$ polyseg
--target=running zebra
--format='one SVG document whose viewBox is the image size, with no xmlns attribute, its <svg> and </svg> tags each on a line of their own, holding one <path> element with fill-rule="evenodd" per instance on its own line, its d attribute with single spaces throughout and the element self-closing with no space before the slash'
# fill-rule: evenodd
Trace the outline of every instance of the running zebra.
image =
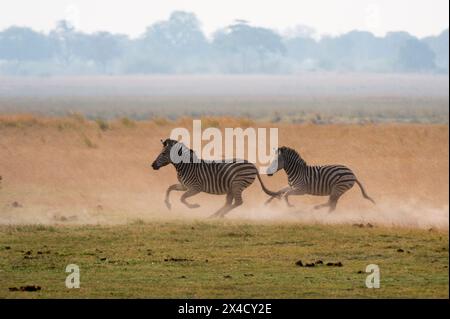
<svg viewBox="0 0 450 319">
<path fill-rule="evenodd" d="M 177 172 L 177 176 L 180 183 L 172 185 L 167 189 L 165 200 L 166 206 L 170 209 L 169 195 L 171 191 L 184 191 L 181 197 L 181 202 L 189 208 L 198 208 L 199 204 L 189 204 L 186 199 L 202 192 L 219 195 L 226 194 L 226 204 L 210 217 L 222 217 L 230 211 L 243 203 L 242 196 L 242 192 L 254 182 L 256 176 L 257 176 L 265 193 L 271 196 L 280 197 L 278 193 L 270 192 L 264 185 L 257 169 L 254 164 L 241 160 L 209 161 L 198 159 L 194 151 L 190 149 L 183 144 L 171 139 L 161 140 L 164 148 L 152 164 L 152 168 L 156 170 L 171 163 L 173 164 Z"/>
<path fill-rule="evenodd" d="M 289 186 L 280 190 L 277 194 L 283 194 L 286 202 L 289 207 L 294 206 L 289 203 L 288 198 L 291 195 L 303 195 L 305 194 L 323 196 L 330 196 L 328 202 L 314 207 L 316 209 L 328 206 L 330 212 L 334 211 L 339 198 L 357 182 L 361 190 L 363 197 L 375 204 L 374 200 L 367 195 L 362 185 L 351 170 L 345 166 L 341 165 L 309 166 L 301 157 L 298 152 L 293 149 L 286 147 L 282 147 L 277 150 L 276 154 L 277 158 L 272 162 L 268 169 L 269 176 L 282 169 L 284 169 L 288 177 Z M 266 204 L 270 203 L 274 197 L 270 197 L 266 202 Z"/>
</svg>

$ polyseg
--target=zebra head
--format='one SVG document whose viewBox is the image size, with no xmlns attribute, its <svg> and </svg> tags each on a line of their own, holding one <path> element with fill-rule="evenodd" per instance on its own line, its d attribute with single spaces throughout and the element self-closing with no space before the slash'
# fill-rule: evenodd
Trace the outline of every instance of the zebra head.
<svg viewBox="0 0 450 319">
<path fill-rule="evenodd" d="M 285 147 L 282 147 L 275 150 L 275 154 L 274 158 L 270 164 L 268 169 L 267 170 L 267 175 L 269 176 L 273 176 L 273 174 L 284 168 L 284 164 L 285 160 L 284 159 L 284 155 Z"/>
<path fill-rule="evenodd" d="M 267 170 L 267 176 L 271 176 L 278 171 L 282 169 L 289 170 L 295 166 L 303 166 L 307 165 L 306 163 L 297 151 L 289 147 L 283 146 L 283 147 L 276 149 L 275 155 L 274 159 Z"/>
<path fill-rule="evenodd" d="M 188 162 L 191 158 L 190 153 L 192 151 L 183 144 L 171 139 L 166 139 L 165 141 L 161 140 L 163 147 L 162 151 L 151 165 L 154 170 L 158 170 L 158 169 L 171 163 L 176 164 L 182 162 Z"/>
</svg>

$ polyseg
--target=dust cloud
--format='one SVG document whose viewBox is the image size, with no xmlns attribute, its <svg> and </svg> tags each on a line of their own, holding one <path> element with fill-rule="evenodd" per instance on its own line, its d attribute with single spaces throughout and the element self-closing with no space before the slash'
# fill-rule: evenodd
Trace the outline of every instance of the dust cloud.
<svg viewBox="0 0 450 319">
<path fill-rule="evenodd" d="M 293 208 L 284 207 L 283 203 L 268 206 L 245 204 L 240 208 L 233 210 L 225 218 L 237 222 L 278 223 L 323 224 L 327 225 L 348 224 L 356 226 L 376 226 L 399 227 L 449 230 L 449 207 L 433 208 L 422 205 L 406 204 L 383 203 L 363 210 L 357 209 L 338 209 L 330 214 L 327 209 L 316 210 L 306 205 L 297 205 Z M 154 212 L 150 207 L 145 211 L 119 211 L 109 210 L 105 212 L 96 209 L 92 210 L 84 209 L 67 209 L 61 210 L 42 207 L 9 209 L 3 208 L 0 218 L 0 225 L 28 224 L 59 225 L 106 225 L 129 224 L 144 222 L 163 221 L 195 221 L 202 220 L 214 221 L 208 218 L 225 200 L 224 196 L 211 196 L 208 201 L 218 205 L 208 205 L 202 204 L 200 208 L 193 210 L 184 207 L 178 200 L 178 196 L 173 196 L 173 206 L 177 207 L 171 210 L 163 209 Z M 160 193 L 161 199 L 165 195 Z"/>
</svg>

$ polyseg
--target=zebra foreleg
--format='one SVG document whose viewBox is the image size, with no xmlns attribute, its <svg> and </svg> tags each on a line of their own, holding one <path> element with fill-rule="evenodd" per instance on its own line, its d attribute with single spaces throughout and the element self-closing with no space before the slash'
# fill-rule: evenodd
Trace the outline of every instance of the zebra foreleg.
<svg viewBox="0 0 450 319">
<path fill-rule="evenodd" d="M 182 195 L 180 201 L 184 204 L 189 208 L 191 208 L 191 209 L 200 207 L 200 205 L 198 204 L 191 204 L 186 201 L 186 199 L 195 195 L 199 193 L 200 193 L 200 191 L 195 189 L 189 189 Z"/>
<path fill-rule="evenodd" d="M 287 186 L 285 187 L 277 192 L 277 193 L 282 195 L 283 197 L 283 194 L 290 190 L 292 188 L 289 186 Z M 271 197 L 266 201 L 264 205 L 267 205 L 275 198 L 277 197 L 273 196 Z"/>
<path fill-rule="evenodd" d="M 165 201 L 164 201 L 166 205 L 169 210 L 171 209 L 171 205 L 169 201 L 169 196 L 170 192 L 174 190 L 179 191 L 186 191 L 187 189 L 186 187 L 180 184 L 175 184 L 173 185 L 172 185 L 167 189 L 166 194 Z"/>
</svg>

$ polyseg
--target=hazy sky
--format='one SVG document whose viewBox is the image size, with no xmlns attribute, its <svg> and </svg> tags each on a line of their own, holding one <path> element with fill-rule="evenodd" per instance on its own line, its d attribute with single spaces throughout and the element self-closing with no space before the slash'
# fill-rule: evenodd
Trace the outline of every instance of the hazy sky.
<svg viewBox="0 0 450 319">
<path fill-rule="evenodd" d="M 340 34 L 354 29 L 370 31 L 378 35 L 383 35 L 388 31 L 403 30 L 420 37 L 439 33 L 449 25 L 449 0 L 279 0 L 122 0 L 0 0 L 0 30 L 13 25 L 28 26 L 41 31 L 47 31 L 53 28 L 57 20 L 66 19 L 74 23 L 77 28 L 89 32 L 104 30 L 136 36 L 144 32 L 145 27 L 156 21 L 166 19 L 173 10 L 182 10 L 194 12 L 202 22 L 203 30 L 208 34 L 220 27 L 228 25 L 235 19 L 245 19 L 256 25 L 268 27 L 281 31 L 292 29 L 297 25 L 306 25 L 314 28 L 318 34 Z"/>
</svg>

